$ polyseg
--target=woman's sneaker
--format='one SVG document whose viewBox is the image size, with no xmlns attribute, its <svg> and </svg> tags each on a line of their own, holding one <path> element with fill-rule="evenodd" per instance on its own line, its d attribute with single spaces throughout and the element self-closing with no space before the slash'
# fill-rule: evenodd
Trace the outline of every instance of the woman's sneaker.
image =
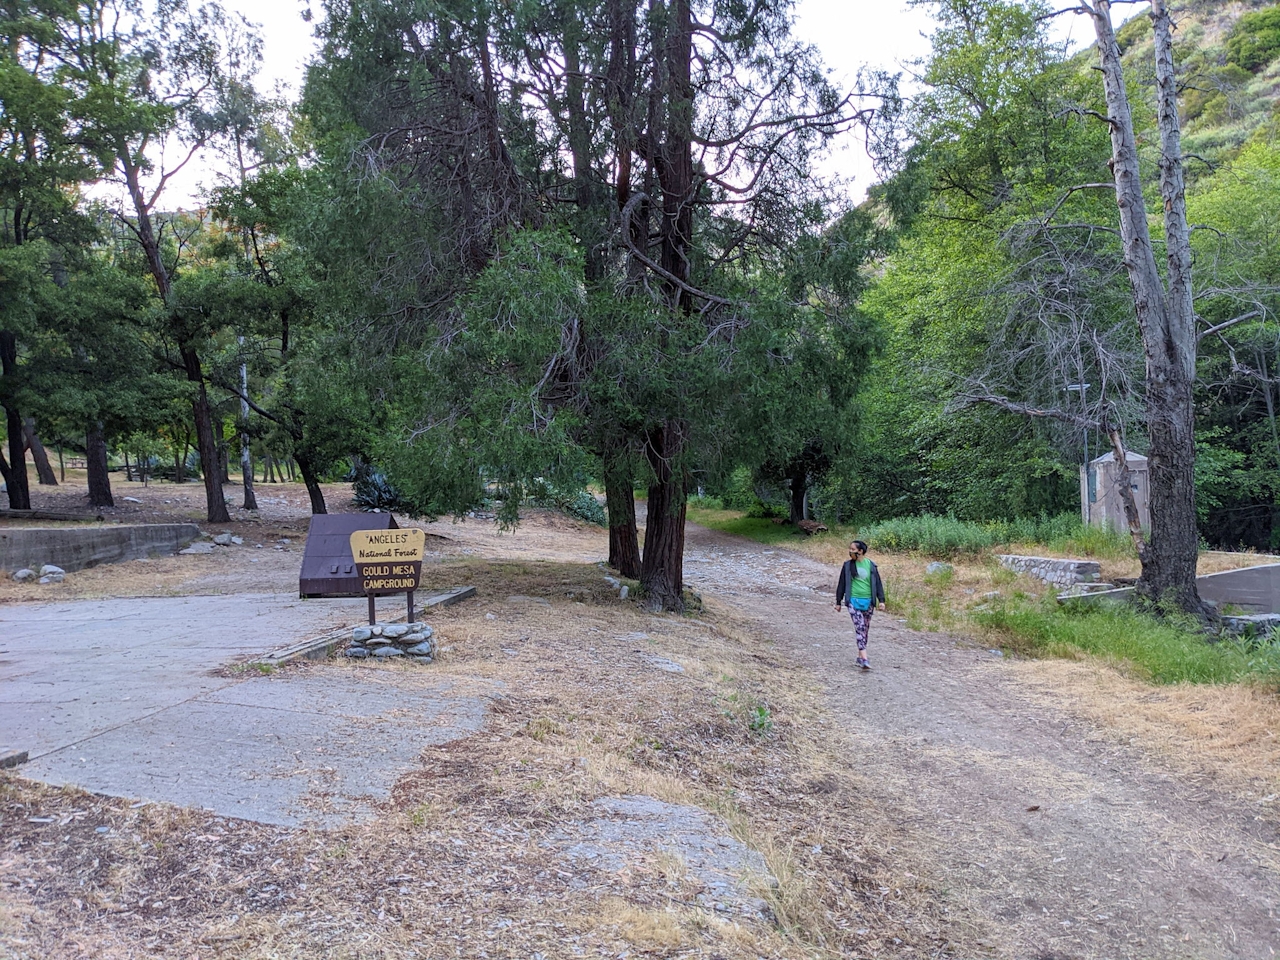
<svg viewBox="0 0 1280 960">
<path fill-rule="evenodd" d="M 861 667 L 864 670 L 869 670 L 870 668 L 869 661 L 865 658 L 858 658 L 856 661 L 857 666 Z"/>
</svg>

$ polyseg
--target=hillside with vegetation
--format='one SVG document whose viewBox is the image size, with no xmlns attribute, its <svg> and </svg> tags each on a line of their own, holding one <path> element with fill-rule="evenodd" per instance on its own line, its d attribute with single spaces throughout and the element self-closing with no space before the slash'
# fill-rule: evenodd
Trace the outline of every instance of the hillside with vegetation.
<svg viewBox="0 0 1280 960">
<path fill-rule="evenodd" d="M 1180 64 L 1184 86 L 1182 94 L 1184 143 L 1188 152 L 1219 162 L 1232 159 L 1259 129 L 1273 119 L 1280 88 L 1280 7 L 1264 0 L 1224 3 L 1207 0 L 1190 0 L 1173 6 L 1177 17 Z M 1150 18 L 1140 15 L 1129 20 L 1117 33 L 1130 69 L 1140 76 L 1152 55 Z"/>
</svg>

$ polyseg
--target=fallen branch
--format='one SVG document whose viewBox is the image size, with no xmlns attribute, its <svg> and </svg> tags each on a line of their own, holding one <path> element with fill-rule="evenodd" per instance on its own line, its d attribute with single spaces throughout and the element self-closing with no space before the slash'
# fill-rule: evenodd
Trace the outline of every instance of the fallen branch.
<svg viewBox="0 0 1280 960">
<path fill-rule="evenodd" d="M 104 517 L 100 514 L 77 514 L 38 510 L 28 510 L 0 509 L 0 519 L 17 519 L 55 521 L 90 522 L 103 521 Z"/>
</svg>

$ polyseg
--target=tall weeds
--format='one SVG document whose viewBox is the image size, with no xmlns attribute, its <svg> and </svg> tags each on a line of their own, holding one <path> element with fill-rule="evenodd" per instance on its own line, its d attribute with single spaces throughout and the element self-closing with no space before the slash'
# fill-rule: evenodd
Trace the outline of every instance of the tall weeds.
<svg viewBox="0 0 1280 960">
<path fill-rule="evenodd" d="M 997 547 L 1021 545 L 1041 547 L 1050 551 L 1095 557 L 1118 558 L 1132 555 L 1133 546 L 1127 537 L 1107 528 L 1087 527 L 1073 514 L 1062 514 L 1057 516 L 981 522 L 966 521 L 948 516 L 923 516 L 898 518 L 877 523 L 863 529 L 861 538 L 878 551 L 917 553 L 931 557 L 944 558 L 978 554 Z"/>
</svg>

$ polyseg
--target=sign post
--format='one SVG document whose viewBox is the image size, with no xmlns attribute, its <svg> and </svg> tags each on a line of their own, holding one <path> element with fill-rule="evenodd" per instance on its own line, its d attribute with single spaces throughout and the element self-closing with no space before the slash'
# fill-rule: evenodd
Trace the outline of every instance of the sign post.
<svg viewBox="0 0 1280 960">
<path fill-rule="evenodd" d="M 406 592 L 408 601 L 408 622 L 414 623 L 413 596 L 420 580 L 425 546 L 425 532 L 419 529 L 402 529 L 370 530 L 355 531 L 350 536 L 351 551 L 363 589 L 368 597 L 370 625 L 376 623 L 375 596 Z"/>
</svg>

